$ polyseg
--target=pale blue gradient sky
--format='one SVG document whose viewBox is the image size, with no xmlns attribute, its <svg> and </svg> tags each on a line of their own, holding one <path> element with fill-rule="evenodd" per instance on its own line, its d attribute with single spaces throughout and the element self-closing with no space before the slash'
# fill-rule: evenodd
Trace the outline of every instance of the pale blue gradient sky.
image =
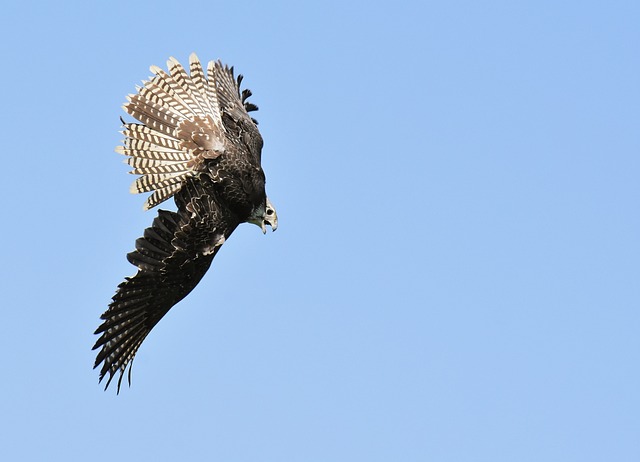
<svg viewBox="0 0 640 462">
<path fill-rule="evenodd" d="M 348 462 L 361 461 L 619 462 L 640 460 L 640 116 L 640 6 L 639 2 L 472 1 L 371 3 L 367 2 L 179 2 L 169 5 L 142 1 L 4 5 L 1 19 L 3 139 L 2 306 L 0 324 L 1 460 L 172 460 Z M 113 149 L 119 142 L 121 104 L 154 64 L 163 66 L 169 55 L 185 62 L 193 50 L 204 60 L 221 58 L 245 75 L 266 145 L 263 154 L 269 193 L 280 214 L 280 229 L 264 237 L 255 226 L 243 225 L 225 245 L 202 283 L 152 331 L 135 360 L 132 387 L 103 392 L 93 369 L 92 334 L 118 283 L 135 270 L 124 257 L 156 214 L 142 211 L 143 197 L 127 193 L 132 178 Z"/>
</svg>

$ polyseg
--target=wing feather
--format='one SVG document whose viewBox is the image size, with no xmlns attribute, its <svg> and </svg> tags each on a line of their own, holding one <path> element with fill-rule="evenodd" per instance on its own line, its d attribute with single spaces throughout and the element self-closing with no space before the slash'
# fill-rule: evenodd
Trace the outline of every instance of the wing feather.
<svg viewBox="0 0 640 462">
<path fill-rule="evenodd" d="M 181 184 L 174 184 L 155 190 L 148 198 L 145 204 L 145 208 L 149 209 L 163 202 L 167 199 L 175 194 L 181 188 Z"/>
<path fill-rule="evenodd" d="M 144 165 L 140 165 L 135 168 L 129 173 L 143 175 L 154 174 L 173 173 L 188 172 L 190 169 L 188 162 L 181 162 L 161 163 L 157 165 L 150 165 L 147 163 L 155 161 L 150 161 L 146 159 L 142 160 L 148 164 Z"/>
<path fill-rule="evenodd" d="M 231 143 L 241 143 L 241 147 L 249 147 L 247 154 L 251 154 L 253 163 L 260 165 L 261 161 L 262 138 L 257 128 L 257 122 L 249 116 L 248 111 L 258 110 L 256 106 L 246 101 L 251 94 L 250 90 L 240 91 L 240 84 L 243 76 L 234 77 L 234 68 L 222 64 L 220 61 L 211 61 L 208 67 L 209 82 L 214 82 L 217 99 L 221 110 L 223 123 L 227 132 L 232 135 L 228 137 Z"/>
<path fill-rule="evenodd" d="M 154 167 L 166 165 L 179 164 L 187 164 L 188 159 L 170 160 L 166 160 L 158 159 L 143 157 L 128 157 L 125 162 L 130 166 L 136 168 Z"/>
<path fill-rule="evenodd" d="M 102 316 L 103 322 L 95 333 L 100 335 L 93 349 L 99 349 L 94 368 L 101 365 L 100 381 L 109 375 L 105 389 L 119 373 L 118 391 L 127 367 L 131 368 L 132 362 L 142 342 L 161 318 L 193 289 L 205 274 L 222 243 L 228 238 L 239 223 L 235 217 L 212 194 L 213 182 L 205 177 L 189 179 L 175 197 L 179 212 L 160 211 L 152 224 L 136 242 L 136 250 L 128 255 L 129 261 L 139 268 L 135 276 L 126 278 L 119 286 L 108 309 Z"/>
<path fill-rule="evenodd" d="M 131 173 L 141 175 L 129 189 L 134 193 L 152 192 L 143 208 L 149 209 L 169 198 L 180 190 L 180 186 L 189 178 L 204 170 L 205 159 L 215 159 L 224 153 L 227 140 L 215 88 L 213 90 L 196 55 L 192 54 L 189 59 L 191 76 L 174 57 L 167 61 L 168 73 L 155 66 L 150 69 L 155 74 L 150 80 L 144 81 L 136 94 L 130 95 L 123 109 L 141 123 L 124 123 L 124 143 L 115 150 L 129 157 L 128 163 L 134 167 Z"/>
<path fill-rule="evenodd" d="M 145 125 L 130 123 L 124 123 L 124 129 L 121 133 L 130 141 L 141 141 L 149 143 L 165 150 L 179 151 L 183 151 L 183 147 L 179 139 L 176 138 L 174 133 L 167 135 Z"/>
<path fill-rule="evenodd" d="M 190 71 L 191 77 L 203 100 L 205 112 L 213 118 L 216 126 L 222 127 L 222 122 L 220 116 L 220 110 L 218 106 L 217 99 L 214 92 L 212 92 L 203 68 L 196 54 L 192 53 L 189 58 L 190 64 Z"/>
</svg>

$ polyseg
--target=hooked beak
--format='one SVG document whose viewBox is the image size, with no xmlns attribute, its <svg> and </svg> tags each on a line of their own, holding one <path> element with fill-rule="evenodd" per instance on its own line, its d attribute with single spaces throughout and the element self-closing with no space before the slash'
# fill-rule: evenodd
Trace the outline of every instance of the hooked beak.
<svg viewBox="0 0 640 462">
<path fill-rule="evenodd" d="M 266 225 L 271 226 L 273 232 L 277 230 L 278 224 L 277 214 L 275 209 L 267 197 L 266 204 L 266 208 L 263 220 L 261 224 L 261 228 L 264 234 L 266 234 Z"/>
</svg>

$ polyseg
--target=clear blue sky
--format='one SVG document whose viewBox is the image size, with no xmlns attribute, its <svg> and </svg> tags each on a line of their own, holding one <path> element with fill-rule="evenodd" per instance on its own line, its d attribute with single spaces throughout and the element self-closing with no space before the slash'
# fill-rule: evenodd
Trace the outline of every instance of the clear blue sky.
<svg viewBox="0 0 640 462">
<path fill-rule="evenodd" d="M 0 342 L 0 459 L 10 461 L 194 460 L 283 462 L 400 461 L 575 462 L 640 460 L 640 2 L 535 1 L 365 2 L 147 2 L 79 2 L 5 5 L 0 20 L 2 59 L 3 206 Z M 156 214 L 142 211 L 143 198 L 127 192 L 132 178 L 118 153 L 121 105 L 154 65 L 164 66 L 169 55 L 185 62 L 193 50 L 204 60 L 220 58 L 242 72 L 258 106 L 268 191 L 279 212 L 280 229 L 264 237 L 256 226 L 244 225 L 227 241 L 202 283 L 155 328 L 135 358 L 132 387 L 103 392 L 93 368 L 94 329 L 122 277 L 135 273 L 124 257 Z"/>
</svg>

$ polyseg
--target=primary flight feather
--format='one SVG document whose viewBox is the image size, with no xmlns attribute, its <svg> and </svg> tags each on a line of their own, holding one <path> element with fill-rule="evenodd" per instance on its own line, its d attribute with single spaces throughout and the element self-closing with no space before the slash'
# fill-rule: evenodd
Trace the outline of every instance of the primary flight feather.
<svg viewBox="0 0 640 462">
<path fill-rule="evenodd" d="M 115 150 L 127 156 L 127 162 L 133 169 L 131 173 L 140 175 L 131 186 L 132 193 L 151 192 L 143 207 L 148 210 L 174 196 L 177 212 L 159 210 L 152 224 L 135 243 L 135 250 L 127 255 L 128 260 L 139 269 L 136 275 L 126 278 L 119 286 L 95 333 L 100 335 L 93 348 L 99 350 L 94 367 L 101 366 L 100 381 L 108 375 L 105 390 L 118 373 L 118 392 L 127 367 L 130 382 L 132 360 L 144 339 L 163 316 L 195 287 L 205 274 L 218 250 L 239 224 L 246 222 L 256 224 L 265 232 L 268 224 L 274 232 L 277 228 L 277 215 L 265 192 L 265 176 L 261 166 L 262 139 L 255 120 L 248 115 L 258 108 L 246 100 L 252 93 L 247 89 L 240 91 L 242 76 L 234 77 L 233 69 L 217 61 L 210 61 L 205 71 L 196 55 L 191 54 L 188 73 L 174 57 L 167 61 L 168 73 L 156 66 L 151 67 L 152 76 L 135 94 L 129 95 L 123 109 L 140 123 L 123 123 L 124 143 Z"/>
</svg>

